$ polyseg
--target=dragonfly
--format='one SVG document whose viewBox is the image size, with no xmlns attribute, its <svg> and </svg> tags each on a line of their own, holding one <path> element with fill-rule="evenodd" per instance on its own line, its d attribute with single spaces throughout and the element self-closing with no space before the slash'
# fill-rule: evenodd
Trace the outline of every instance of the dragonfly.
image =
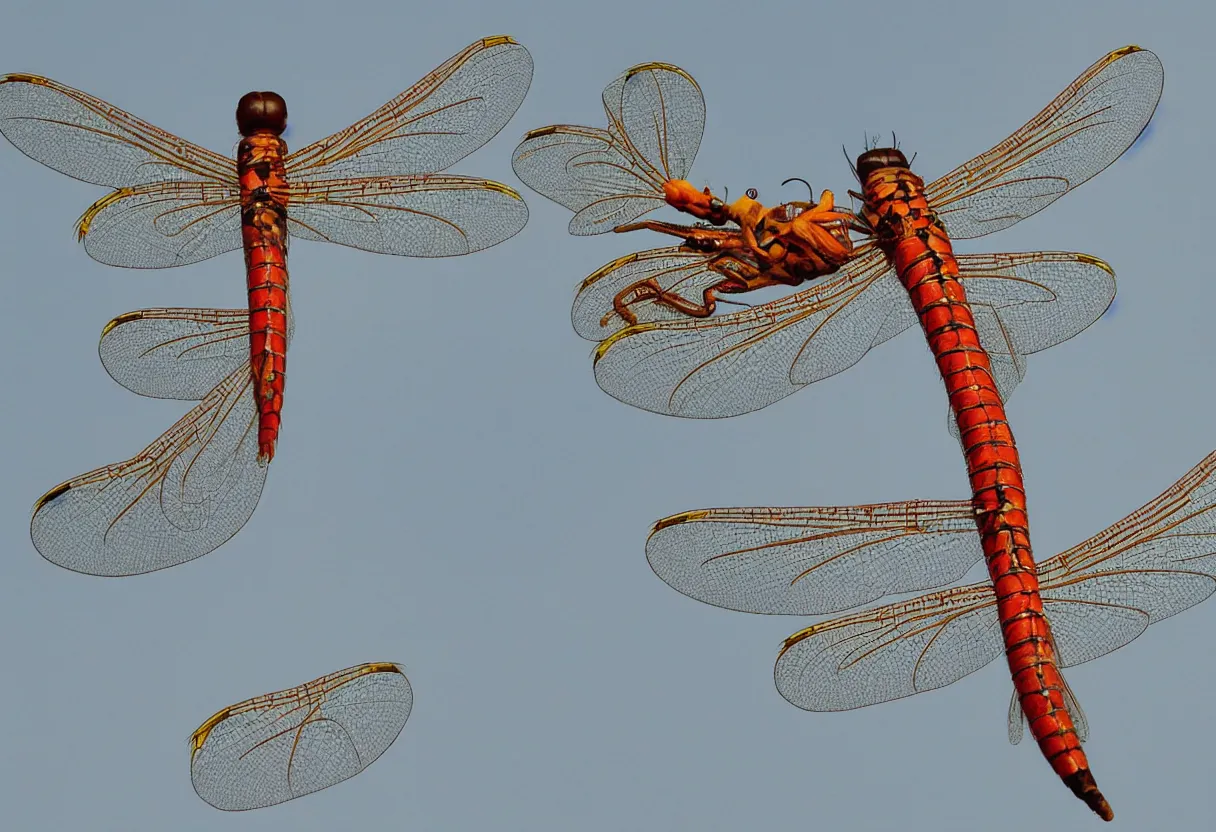
<svg viewBox="0 0 1216 832">
<path fill-rule="evenodd" d="M 548 127 L 528 134 L 513 158 L 524 183 L 577 211 L 570 230 L 598 228 L 623 232 L 646 227 L 684 238 L 684 245 L 604 267 L 585 281 L 579 297 L 602 282 L 616 292 L 600 294 L 600 328 L 622 322 L 596 349 L 596 373 L 602 387 L 626 402 L 673 415 L 724 416 L 756 409 L 829 372 L 800 376 L 799 363 L 844 369 L 873 347 L 919 320 L 945 384 L 972 487 L 971 519 L 979 531 L 999 613 L 1010 673 L 1041 751 L 1067 786 L 1105 821 L 1114 813 L 1096 785 L 1068 706 L 1032 557 L 1020 460 L 1002 404 L 1024 373 L 1018 345 L 1036 337 L 1040 349 L 1072 336 L 1094 321 L 1114 298 L 1110 267 L 1086 255 L 1007 255 L 1019 265 L 991 290 L 997 302 L 989 303 L 982 284 L 973 294 L 966 259 L 953 254 L 952 238 L 980 236 L 1029 216 L 1105 168 L 1136 140 L 1153 115 L 1164 81 L 1159 59 L 1132 45 L 1103 56 L 1011 138 L 928 186 L 897 147 L 866 149 L 855 166 L 862 209 L 851 217 L 835 209 L 833 194 L 825 191 L 818 204 L 792 203 L 766 211 L 751 191 L 730 206 L 707 189 L 698 191 L 682 178 L 699 143 L 704 123 L 704 98 L 692 77 L 669 65 L 642 65 L 626 72 L 603 94 L 610 127 L 588 138 L 588 128 Z M 713 317 L 715 293 L 738 293 L 779 284 L 793 285 L 833 274 L 834 278 L 795 295 L 736 314 Z M 625 224 L 661 201 L 717 226 L 734 223 L 731 241 L 706 237 L 711 229 L 656 222 Z M 666 270 L 679 255 L 699 258 L 700 283 L 681 266 L 672 272 L 696 285 L 701 303 L 653 275 L 640 278 L 638 263 L 661 263 Z M 1106 271 L 1111 289 L 1092 296 L 1079 290 L 1085 270 Z M 679 319 L 639 321 L 637 307 L 658 309 Z M 1037 303 L 1064 317 L 1053 322 L 1021 310 Z M 1052 298 L 1050 281 L 1038 278 L 1056 268 L 1063 292 Z M 863 244 L 854 247 L 845 229 L 862 234 Z M 651 187 L 648 201 L 637 197 L 641 181 Z M 675 402 L 708 402 L 707 408 L 675 406 Z"/>
<path fill-rule="evenodd" d="M 93 575 L 128 575 L 164 568 L 201 556 L 237 532 L 258 502 L 266 467 L 273 458 L 281 424 L 287 348 L 292 327 L 287 266 L 288 238 L 332 242 L 371 252 L 418 257 L 464 256 L 515 236 L 528 220 L 527 207 L 515 189 L 491 180 L 441 173 L 492 139 L 514 115 L 529 88 L 533 65 L 528 51 L 507 35 L 477 40 L 369 116 L 338 132 L 291 153 L 281 137 L 287 123 L 286 103 L 276 92 L 250 92 L 237 103 L 237 124 L 242 135 L 234 160 L 188 142 L 98 99 L 38 75 L 0 75 L 0 133 L 26 155 L 74 178 L 115 189 L 89 207 L 76 224 L 77 235 L 90 257 L 109 265 L 146 269 L 188 265 L 243 247 L 249 300 L 243 326 L 227 311 L 161 310 L 112 322 L 103 335 L 102 357 L 112 375 L 131 378 L 135 393 L 199 401 L 200 405 L 136 457 L 80 475 L 51 489 L 35 505 L 31 536 L 40 553 L 52 562 Z M 107 355 L 107 340 L 127 351 L 134 337 L 147 351 Z M 229 364 L 243 344 L 244 364 Z"/>
<path fill-rule="evenodd" d="M 682 594 L 717 607 L 759 614 L 822 615 L 863 606 L 879 598 L 953 584 L 984 556 L 971 501 L 914 500 L 848 507 L 776 508 L 717 508 L 684 512 L 657 521 L 648 539 L 646 557 L 657 576 Z M 1156 498 L 1098 534 L 1038 564 L 1039 591 L 1050 618 L 1057 664 L 1067 668 L 1096 659 L 1130 643 L 1151 625 L 1199 604 L 1216 591 L 1216 455 L 1214 451 Z M 947 686 L 991 663 L 1004 651 L 997 599 L 989 581 L 945 589 L 813 624 L 786 639 L 776 661 L 773 679 L 782 696 L 797 707 L 816 712 L 849 710 L 897 699 Z M 1010 742 L 1022 740 L 1025 718 L 1016 688 L 1008 713 Z M 1066 685 L 1063 690 L 1083 741 L 1089 732 L 1083 713 Z"/>
<path fill-rule="evenodd" d="M 413 691 L 401 664 L 379 662 L 357 665 L 284 690 L 258 696 L 224 708 L 206 720 L 190 737 L 192 783 L 199 797 L 216 808 L 228 811 L 244 811 L 274 805 L 333 786 L 363 771 L 386 751 L 403 729 L 413 706 Z"/>
</svg>

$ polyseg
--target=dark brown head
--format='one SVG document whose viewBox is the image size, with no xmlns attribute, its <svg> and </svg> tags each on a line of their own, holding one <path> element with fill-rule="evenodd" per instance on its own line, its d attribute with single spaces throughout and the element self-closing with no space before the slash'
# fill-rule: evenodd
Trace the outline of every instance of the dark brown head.
<svg viewBox="0 0 1216 832">
<path fill-rule="evenodd" d="M 256 133 L 268 133 L 278 136 L 285 130 L 287 122 L 287 109 L 284 99 L 276 93 L 267 91 L 245 93 L 239 101 L 236 113 L 238 128 L 242 136 L 248 137 Z"/>
<path fill-rule="evenodd" d="M 856 169 L 859 180 L 864 184 L 872 173 L 880 168 L 889 167 L 907 168 L 909 164 L 903 153 L 895 148 L 875 148 L 864 152 L 858 157 Z"/>
</svg>

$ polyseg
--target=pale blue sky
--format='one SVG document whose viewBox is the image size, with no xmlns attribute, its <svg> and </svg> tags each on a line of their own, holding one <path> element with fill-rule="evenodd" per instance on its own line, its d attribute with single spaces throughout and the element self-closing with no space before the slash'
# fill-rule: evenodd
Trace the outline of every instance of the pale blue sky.
<svg viewBox="0 0 1216 832">
<path fill-rule="evenodd" d="M 750 416 L 699 424 L 632 410 L 601 393 L 591 376 L 590 345 L 573 334 L 568 315 L 577 282 L 614 256 L 663 243 L 651 235 L 569 238 L 569 212 L 522 189 L 509 158 L 525 130 L 557 122 L 601 124 L 600 90 L 630 64 L 661 59 L 689 70 L 705 91 L 708 127 L 690 179 L 770 194 L 795 174 L 841 193 L 853 184 L 839 146 L 893 130 L 928 180 L 1004 139 L 1105 51 L 1134 42 L 1160 55 L 1167 81 L 1150 141 L 1072 195 L 1010 230 L 958 246 L 961 251 L 1079 250 L 1110 261 L 1120 279 L 1117 309 L 1074 340 L 1034 357 L 1009 409 L 1026 469 L 1035 550 L 1044 558 L 1095 533 L 1155 496 L 1214 448 L 1212 380 L 1216 281 L 1209 251 L 1216 73 L 1211 14 L 1192 2 L 978 3 L 469 2 L 201 3 L 129 2 L 8 1 L 0 34 L 0 72 L 35 72 L 92 93 L 186 138 L 226 153 L 235 145 L 234 103 L 248 89 L 276 89 L 291 108 L 290 145 L 300 146 L 362 117 L 476 38 L 506 32 L 530 49 L 536 68 L 530 96 L 501 135 L 454 169 L 507 182 L 523 191 L 533 214 L 520 236 L 481 254 L 441 261 L 404 260 L 300 241 L 292 247 L 294 337 L 282 437 L 258 511 L 235 539 L 194 563 L 117 581 L 71 574 L 40 559 L 27 537 L 30 506 L 45 489 L 77 473 L 130 456 L 178 418 L 186 404 L 138 398 L 111 381 L 96 358 L 97 335 L 111 316 L 147 306 L 243 306 L 246 296 L 239 254 L 157 273 L 102 267 L 73 242 L 72 222 L 103 191 L 48 170 L 0 142 L 0 350 L 5 405 L 0 460 L 1 799 L 9 830 L 47 830 L 670 830 L 1070 830 L 1100 824 L 1056 779 L 1031 743 L 1009 747 L 1004 724 L 1010 681 L 1000 662 L 944 690 L 844 714 L 807 714 L 782 701 L 771 680 L 779 642 L 807 621 L 721 611 L 680 596 L 651 573 L 642 550 L 650 523 L 675 511 L 717 505 L 820 505 L 967 496 L 960 453 L 944 427 L 945 396 L 922 337 L 912 330 L 844 373 Z M 1152 627 L 1137 643 L 1067 675 L 1091 720 L 1091 764 L 1124 829 L 1211 828 L 1215 602 Z M 265 810 L 231 816 L 208 807 L 191 792 L 186 737 L 218 707 L 364 661 L 403 662 L 417 701 L 399 741 L 362 775 L 326 791 Z"/>
</svg>

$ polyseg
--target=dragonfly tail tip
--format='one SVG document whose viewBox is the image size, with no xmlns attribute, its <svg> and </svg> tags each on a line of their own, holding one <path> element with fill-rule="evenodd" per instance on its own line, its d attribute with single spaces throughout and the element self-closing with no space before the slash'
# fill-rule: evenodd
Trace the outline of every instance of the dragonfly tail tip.
<svg viewBox="0 0 1216 832">
<path fill-rule="evenodd" d="M 1101 818 L 1106 821 L 1112 821 L 1114 817 L 1113 810 L 1098 788 L 1091 771 L 1083 769 L 1063 778 L 1066 785 Z"/>
</svg>

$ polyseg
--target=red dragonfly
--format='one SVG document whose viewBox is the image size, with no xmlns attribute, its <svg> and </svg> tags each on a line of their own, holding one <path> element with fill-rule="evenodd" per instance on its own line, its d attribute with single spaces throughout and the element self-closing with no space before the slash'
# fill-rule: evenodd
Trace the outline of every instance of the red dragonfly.
<svg viewBox="0 0 1216 832">
<path fill-rule="evenodd" d="M 820 615 L 864 605 L 880 597 L 951 584 L 984 556 L 971 501 L 913 501 L 848 507 L 792 508 L 721 508 L 686 512 L 657 521 L 646 545 L 647 557 L 656 574 L 680 593 L 714 606 L 761 614 Z M 1094 537 L 1038 564 L 1040 593 L 1050 617 L 1057 665 L 1080 665 L 1128 644 L 1150 625 L 1196 605 L 1216 592 L 1216 451 L 1158 497 Z M 949 685 L 995 660 L 1004 650 L 998 601 L 988 580 L 857 612 L 813 625 L 786 638 L 773 673 L 780 694 L 794 705 L 810 711 L 848 710 L 904 697 Z M 1016 744 L 1022 737 L 1024 717 L 1016 688 L 1009 710 L 1009 739 Z M 1087 724 L 1066 686 L 1061 689 L 1084 740 Z"/>
<path fill-rule="evenodd" d="M 971 517 L 979 531 L 996 598 L 1012 678 L 1043 754 L 1070 789 L 1106 821 L 1114 814 L 1096 785 L 1070 715 L 1036 578 L 1019 458 L 1002 404 L 1022 374 L 1019 343 L 1049 346 L 1082 330 L 1110 304 L 1110 292 L 1085 314 L 1085 292 L 1071 309 L 1049 308 L 1064 321 L 1020 314 L 1022 304 L 1051 301 L 1051 281 L 1035 274 L 1056 267 L 1064 284 L 1103 263 L 1082 255 L 1025 255 L 1006 277 L 1011 295 L 988 304 L 981 289 L 978 308 L 991 305 L 996 321 L 1031 318 L 1026 339 L 1011 326 L 987 327 L 968 300 L 967 259 L 954 256 L 950 236 L 977 236 L 1015 223 L 1102 170 L 1134 142 L 1150 119 L 1162 88 L 1161 64 L 1151 52 L 1128 46 L 1102 58 L 1010 139 L 927 187 L 896 148 L 866 150 L 855 165 L 863 211 L 854 216 L 836 210 L 829 191 L 818 204 L 794 203 L 766 211 L 751 191 L 732 206 L 683 180 L 705 124 L 703 96 L 690 76 L 671 65 L 644 65 L 628 71 L 604 92 L 608 131 L 558 126 L 531 132 L 515 153 L 516 172 L 533 188 L 578 211 L 570 229 L 577 232 L 605 216 L 631 220 L 662 200 L 714 225 L 736 224 L 733 234 L 654 221 L 614 227 L 620 232 L 646 227 L 684 238 L 684 246 L 615 261 L 588 278 L 580 295 L 596 292 L 601 330 L 617 320 L 625 327 L 607 336 L 596 353 L 597 380 L 618 399 L 661 412 L 698 416 L 726 416 L 762 407 L 798 387 L 851 365 L 872 345 L 888 339 L 919 319 L 946 385 L 972 485 Z M 813 279 L 837 272 L 841 274 L 805 292 L 737 314 L 713 318 L 715 295 Z M 696 258 L 702 283 L 673 261 L 679 255 Z M 846 235 L 848 227 L 869 239 L 856 249 Z M 659 262 L 666 275 L 644 275 L 646 261 Z M 818 368 L 805 381 L 797 367 L 804 362 Z M 599 282 L 611 287 L 611 307 L 606 306 Z M 646 199 L 638 195 L 638 184 L 653 186 Z M 686 297 L 690 283 L 702 298 Z M 655 319 L 637 322 L 650 309 Z"/>
<path fill-rule="evenodd" d="M 36 503 L 31 536 L 45 558 L 71 569 L 97 575 L 127 575 L 164 568 L 208 553 L 238 530 L 255 508 L 277 440 L 284 392 L 286 353 L 291 326 L 286 257 L 289 237 L 337 243 L 377 253 L 429 257 L 472 253 L 508 239 L 525 225 L 529 212 L 517 191 L 494 181 L 440 173 L 487 142 L 511 119 L 529 88 L 533 64 L 527 50 L 506 35 L 478 40 L 360 122 L 290 154 L 280 135 L 286 126 L 286 104 L 276 93 L 250 92 L 238 103 L 237 120 L 242 137 L 234 160 L 182 140 L 98 99 L 48 79 L 26 74 L 0 75 L 0 133 L 31 158 L 81 180 L 117 189 L 94 203 L 77 222 L 78 235 L 90 256 L 106 264 L 135 268 L 179 267 L 244 247 L 250 303 L 240 323 L 232 312 L 209 310 L 152 310 L 115 319 L 103 334 L 102 356 L 110 373 L 142 395 L 202 400 L 200 405 L 138 456 L 76 477 L 52 489 Z M 245 348 L 243 363 L 233 364 L 236 346 Z"/>
<path fill-rule="evenodd" d="M 413 691 L 401 665 L 383 662 L 359 665 L 315 679 L 297 687 L 255 697 L 220 710 L 201 725 L 191 736 L 191 778 L 197 794 L 206 802 L 221 810 L 241 811 L 274 805 L 332 786 L 361 772 L 385 752 L 402 730 L 412 710 Z"/>
</svg>

